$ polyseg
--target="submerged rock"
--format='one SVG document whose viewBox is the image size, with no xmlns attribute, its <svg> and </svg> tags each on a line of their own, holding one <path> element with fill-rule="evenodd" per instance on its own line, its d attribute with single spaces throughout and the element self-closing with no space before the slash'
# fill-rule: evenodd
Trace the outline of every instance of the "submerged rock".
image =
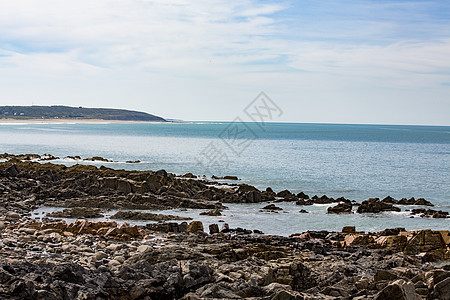
<svg viewBox="0 0 450 300">
<path fill-rule="evenodd" d="M 110 217 L 111 219 L 132 220 L 146 220 L 157 221 L 178 220 L 192 220 L 192 218 L 188 217 L 177 216 L 171 215 L 157 214 L 151 213 L 147 213 L 135 211 L 120 211 Z"/>
<path fill-rule="evenodd" d="M 46 214 L 47 217 L 62 218 L 100 218 L 105 216 L 101 213 L 101 209 L 82 207 L 73 207 L 75 208 L 65 209 L 62 211 L 53 212 L 49 213 Z"/>
</svg>

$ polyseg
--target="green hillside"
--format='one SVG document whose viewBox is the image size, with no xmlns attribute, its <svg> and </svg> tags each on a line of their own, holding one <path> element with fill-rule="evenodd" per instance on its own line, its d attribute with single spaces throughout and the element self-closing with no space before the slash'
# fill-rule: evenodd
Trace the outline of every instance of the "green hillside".
<svg viewBox="0 0 450 300">
<path fill-rule="evenodd" d="M 135 121 L 167 121 L 160 117 L 143 112 L 119 109 L 99 108 L 70 107 L 66 106 L 0 106 L 0 118 L 17 119 L 93 119 L 112 120 Z"/>
</svg>

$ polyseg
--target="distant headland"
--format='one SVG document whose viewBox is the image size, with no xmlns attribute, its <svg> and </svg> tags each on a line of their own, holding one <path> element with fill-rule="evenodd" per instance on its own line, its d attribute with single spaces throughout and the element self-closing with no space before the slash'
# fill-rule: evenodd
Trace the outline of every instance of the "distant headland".
<svg viewBox="0 0 450 300">
<path fill-rule="evenodd" d="M 164 118 L 143 112 L 120 109 L 100 108 L 70 107 L 68 106 L 0 106 L 0 121 L 9 120 L 22 120 L 26 121 L 33 120 L 56 121 L 61 120 L 70 120 L 87 121 L 91 120 L 110 121 L 128 121 L 151 122 L 167 122 Z"/>
</svg>

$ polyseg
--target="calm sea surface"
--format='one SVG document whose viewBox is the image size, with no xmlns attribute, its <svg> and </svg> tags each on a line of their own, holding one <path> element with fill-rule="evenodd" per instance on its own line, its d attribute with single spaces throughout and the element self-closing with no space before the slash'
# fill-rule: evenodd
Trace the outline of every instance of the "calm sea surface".
<svg viewBox="0 0 450 300">
<path fill-rule="evenodd" d="M 423 197 L 437 205 L 435 209 L 450 211 L 450 127 L 424 126 L 350 125 L 270 123 L 261 128 L 255 124 L 211 123 L 124 124 L 0 124 L 0 152 L 18 153 L 49 153 L 57 156 L 78 155 L 84 157 L 101 156 L 118 162 L 104 164 L 109 167 L 116 168 L 147 170 L 165 169 L 170 172 L 180 174 L 191 172 L 198 175 L 236 175 L 244 182 L 264 189 L 269 186 L 276 191 L 288 189 L 294 192 L 303 191 L 311 195 L 341 196 L 359 201 L 372 197 L 384 198 L 387 194 L 395 198 L 410 197 Z M 188 214 L 207 223 L 216 222 L 221 219 L 229 223 L 231 227 L 240 226 L 276 234 L 287 234 L 315 229 L 340 230 L 343 225 L 354 225 L 363 230 L 378 230 L 391 227 L 450 229 L 450 220 L 409 218 L 408 212 L 373 215 L 359 215 L 335 216 L 326 214 L 326 206 L 304 207 L 310 214 L 298 214 L 300 207 L 286 203 L 279 206 L 284 207 L 284 213 L 266 214 L 258 212 L 261 205 L 232 205 L 222 218 L 200 217 L 197 211 L 172 211 L 171 214 Z M 141 160 L 140 164 L 126 164 L 126 160 Z M 55 163 L 74 164 L 71 160 L 60 160 Z"/>
</svg>

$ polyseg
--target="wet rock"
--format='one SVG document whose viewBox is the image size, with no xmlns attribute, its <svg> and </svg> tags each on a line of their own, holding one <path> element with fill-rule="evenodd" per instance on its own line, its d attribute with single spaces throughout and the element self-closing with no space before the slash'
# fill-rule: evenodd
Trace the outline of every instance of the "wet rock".
<svg viewBox="0 0 450 300">
<path fill-rule="evenodd" d="M 419 214 L 421 218 L 422 217 L 443 218 L 447 218 L 449 215 L 449 213 L 445 211 L 437 211 L 432 209 L 428 209 L 420 208 L 418 209 L 412 209 L 411 211 L 411 215 L 415 215 Z"/>
<path fill-rule="evenodd" d="M 386 203 L 381 201 L 377 198 L 370 198 L 370 199 L 363 201 L 357 210 L 357 213 L 378 213 L 384 211 L 397 211 L 397 212 L 401 211 L 401 209 L 392 205 L 393 204 Z"/>
<path fill-rule="evenodd" d="M 275 195 L 278 197 L 285 198 L 287 196 L 289 196 L 294 195 L 288 190 L 284 190 L 279 192 Z"/>
<path fill-rule="evenodd" d="M 385 203 L 392 204 L 397 204 L 398 202 L 399 201 L 395 199 L 390 196 L 385 197 L 383 200 L 380 200 Z"/>
<path fill-rule="evenodd" d="M 352 206 L 351 202 L 345 202 L 343 203 L 339 203 L 338 205 L 331 207 L 328 208 L 327 211 L 330 214 L 345 214 L 352 213 Z"/>
<path fill-rule="evenodd" d="M 200 215 L 213 216 L 220 216 L 222 215 L 221 211 L 223 210 L 219 209 L 215 209 L 213 210 L 212 210 L 205 212 L 200 213 Z"/>
<path fill-rule="evenodd" d="M 342 233 L 355 233 L 356 231 L 356 227 L 354 226 L 346 226 L 342 228 Z"/>
<path fill-rule="evenodd" d="M 301 192 L 297 194 L 297 197 L 300 199 L 309 199 L 310 197 L 306 194 L 303 192 Z"/>
<path fill-rule="evenodd" d="M 414 204 L 415 205 L 430 206 L 434 206 L 431 202 L 424 199 L 424 198 L 420 198 L 416 200 Z"/>
<path fill-rule="evenodd" d="M 390 229 L 386 229 L 380 232 L 379 231 L 379 235 L 384 236 L 388 236 L 397 235 L 401 232 L 403 232 L 407 230 L 404 228 L 392 228 Z"/>
<path fill-rule="evenodd" d="M 211 234 L 215 234 L 220 232 L 219 230 L 219 226 L 216 224 L 212 224 L 210 225 L 209 226 L 209 233 Z"/>
<path fill-rule="evenodd" d="M 267 210 L 274 211 L 281 210 L 283 209 L 274 205 L 275 204 L 272 204 L 268 205 L 262 208 L 262 209 Z"/>
<path fill-rule="evenodd" d="M 240 179 L 236 176 L 231 176 L 229 175 L 221 177 L 217 176 L 214 176 L 213 174 L 212 179 L 232 180 L 235 180 L 236 181 Z"/>
<path fill-rule="evenodd" d="M 84 160 L 91 161 L 99 161 L 106 162 L 110 162 L 112 161 L 105 158 L 98 156 L 93 156 L 95 157 L 87 158 Z"/>
<path fill-rule="evenodd" d="M 110 217 L 111 219 L 130 220 L 145 220 L 158 221 L 179 220 L 192 220 L 192 218 L 188 217 L 177 216 L 171 215 L 157 214 L 140 212 L 138 211 L 120 211 Z"/>
<path fill-rule="evenodd" d="M 198 221 L 193 221 L 188 225 L 186 230 L 187 232 L 196 234 L 204 231 L 204 228 L 202 222 Z"/>
<path fill-rule="evenodd" d="M 60 218 L 100 218 L 104 216 L 101 212 L 101 209 L 82 207 L 73 207 L 75 208 L 65 209 L 62 211 L 55 212 L 49 213 L 46 214 L 47 217 Z"/>
</svg>

